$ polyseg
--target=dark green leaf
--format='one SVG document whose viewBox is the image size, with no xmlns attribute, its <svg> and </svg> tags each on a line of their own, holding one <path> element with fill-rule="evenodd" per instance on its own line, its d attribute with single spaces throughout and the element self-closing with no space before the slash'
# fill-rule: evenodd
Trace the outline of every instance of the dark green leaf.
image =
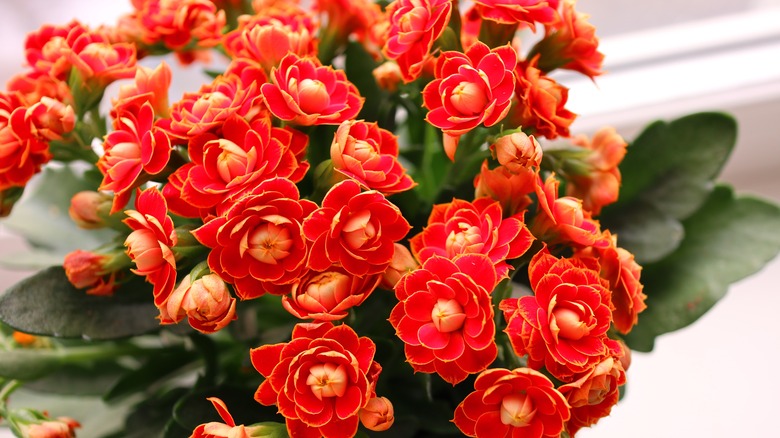
<svg viewBox="0 0 780 438">
<path fill-rule="evenodd" d="M 699 208 L 712 190 L 714 180 L 733 149 L 736 139 L 736 123 L 732 117 L 719 113 L 700 113 L 681 118 L 668 123 L 658 122 L 649 125 L 631 145 L 621 165 L 622 183 L 618 202 L 604 209 L 600 218 L 603 226 L 620 236 L 620 245 L 634 253 L 640 263 L 657 262 L 676 248 L 680 229 L 679 221 L 687 217 Z M 626 215 L 636 218 L 641 218 L 641 222 L 627 221 Z"/>
<path fill-rule="evenodd" d="M 156 317 L 158 312 L 152 302 L 152 294 L 149 286 L 140 277 L 134 278 L 122 287 L 111 297 L 87 295 L 83 290 L 78 290 L 70 284 L 61 266 L 54 266 L 39 272 L 13 286 L 0 296 L 0 320 L 17 330 L 32 334 L 68 338 L 80 338 L 98 340 L 114 339 L 147 333 L 159 327 Z"/>
<path fill-rule="evenodd" d="M 44 377 L 25 384 L 25 389 L 52 394 L 101 396 L 118 381 L 121 376 L 129 370 L 115 363 L 103 361 L 86 363 L 79 365 L 68 365 L 59 367 L 52 373 Z"/>
<path fill-rule="evenodd" d="M 147 399 L 137 405 L 132 413 L 126 418 L 125 425 L 125 438 L 140 438 L 161 437 L 165 433 L 166 429 L 171 421 L 173 407 L 178 400 L 187 393 L 187 389 L 177 388 L 159 396 Z"/>
<path fill-rule="evenodd" d="M 57 370 L 63 364 L 63 357 L 55 350 L 14 349 L 0 352 L 0 377 L 7 379 L 32 380 L 44 376 Z"/>
<path fill-rule="evenodd" d="M 168 349 L 149 357 L 141 367 L 128 373 L 115 383 L 103 397 L 106 402 L 112 403 L 132 394 L 145 391 L 151 388 L 157 383 L 167 378 L 173 373 L 191 362 L 197 358 L 197 354 L 193 352 L 188 352 L 181 349 L 169 348 Z"/>
<path fill-rule="evenodd" d="M 631 348 L 643 351 L 651 351 L 656 336 L 685 327 L 695 321 L 725 295 L 729 284 L 755 273 L 780 251 L 780 206 L 752 197 L 735 197 L 730 187 L 720 186 L 714 190 L 701 209 L 684 221 L 685 238 L 675 252 L 660 262 L 645 266 L 642 275 L 648 307 L 639 317 L 639 323 L 626 338 Z"/>
<path fill-rule="evenodd" d="M 345 71 L 349 79 L 358 89 L 361 96 L 365 98 L 364 104 L 358 118 L 370 121 L 378 121 L 379 109 L 383 102 L 388 100 L 387 93 L 380 89 L 375 80 L 373 74 L 373 70 L 378 64 L 359 42 L 351 42 L 347 47 L 346 52 Z"/>
<path fill-rule="evenodd" d="M 65 254 L 76 249 L 93 249 L 110 240 L 116 233 L 110 230 L 86 230 L 78 228 L 68 215 L 68 211 L 72 195 L 83 190 L 95 190 L 100 181 L 92 181 L 70 165 L 59 168 L 46 168 L 28 189 L 25 197 L 15 205 L 11 215 L 2 223 L 7 227 L 23 237 L 34 247 L 49 252 L 60 261 Z M 42 267 L 32 259 L 36 269 Z"/>
</svg>

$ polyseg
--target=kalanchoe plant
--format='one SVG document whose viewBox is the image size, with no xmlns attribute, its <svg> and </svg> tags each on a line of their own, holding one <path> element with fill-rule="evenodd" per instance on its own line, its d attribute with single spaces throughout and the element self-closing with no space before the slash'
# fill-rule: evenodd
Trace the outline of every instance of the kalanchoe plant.
<svg viewBox="0 0 780 438">
<path fill-rule="evenodd" d="M 630 348 L 648 352 L 656 336 L 691 324 L 725 294 L 729 284 L 758 270 L 779 252 L 780 208 L 763 200 L 735 195 L 728 186 L 713 183 L 735 143 L 736 125 L 727 114 L 704 113 L 652 124 L 629 145 L 614 129 L 604 128 L 591 137 L 570 133 L 576 115 L 567 109 L 567 88 L 548 74 L 566 68 L 598 80 L 603 58 L 594 29 L 572 0 L 474 1 L 418 0 L 315 0 L 305 7 L 292 0 L 133 0 L 116 24 L 94 28 L 78 23 L 46 25 L 28 35 L 24 48 L 28 69 L 11 79 L 0 97 L 0 211 L 8 224 L 37 248 L 26 260 L 45 269 L 0 294 L 0 416 L 17 436 L 70 436 L 95 418 L 58 418 L 13 404 L 19 387 L 95 398 L 112 413 L 113 436 L 214 437 L 346 437 L 387 431 L 388 436 L 570 437 L 608 415 L 627 379 Z M 175 100 L 167 95 L 172 78 L 171 62 L 209 71 L 212 79 Z M 519 41 L 519 30 L 541 30 Z"/>
</svg>

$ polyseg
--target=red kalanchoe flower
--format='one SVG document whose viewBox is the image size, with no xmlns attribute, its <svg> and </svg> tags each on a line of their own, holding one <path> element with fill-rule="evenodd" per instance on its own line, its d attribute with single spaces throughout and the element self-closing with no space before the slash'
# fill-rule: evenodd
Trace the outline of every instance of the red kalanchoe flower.
<svg viewBox="0 0 780 438">
<path fill-rule="evenodd" d="M 251 122 L 258 118 L 267 117 L 267 113 L 259 103 L 262 97 L 259 91 L 259 85 L 254 83 L 246 84 L 236 75 L 218 76 L 211 84 L 204 85 L 197 93 L 185 93 L 182 99 L 172 105 L 168 131 L 183 143 L 196 135 L 208 132 L 217 132 L 229 117 L 236 114 Z"/>
<path fill-rule="evenodd" d="M 293 182 L 299 182 L 308 167 L 308 162 L 300 163 L 295 155 L 304 151 L 309 138 L 296 130 L 271 127 L 270 119 L 260 118 L 251 124 L 237 115 L 232 115 L 225 122 L 221 129 L 221 137 L 208 133 L 197 135 L 190 141 L 188 151 L 192 162 L 175 171 L 183 176 L 182 199 L 196 207 L 209 210 L 230 198 L 238 199 L 243 193 L 251 190 L 262 182 L 275 177 L 291 178 Z"/>
<path fill-rule="evenodd" d="M 136 49 L 133 43 L 114 43 L 103 33 L 96 31 L 89 31 L 82 27 L 77 26 L 70 31 L 67 37 L 67 47 L 62 54 L 79 74 L 80 78 L 84 81 L 86 88 L 92 91 L 104 89 L 107 85 L 116 80 L 134 77 L 136 69 Z"/>
<path fill-rule="evenodd" d="M 271 75 L 272 83 L 263 84 L 261 89 L 267 107 L 272 114 L 280 119 L 301 125 L 337 124 L 355 117 L 361 109 L 364 101 L 357 89 L 348 79 L 342 70 L 335 70 L 329 66 L 323 66 L 316 58 L 300 56 L 290 53 L 281 60 L 279 67 L 273 69 Z"/>
<path fill-rule="evenodd" d="M 292 283 L 290 293 L 282 297 L 282 304 L 288 312 L 300 319 L 312 319 L 320 321 L 331 321 L 343 319 L 347 316 L 350 309 L 363 303 L 377 287 L 382 277 L 380 274 L 357 276 L 351 274 L 338 266 L 325 271 L 307 271 Z"/>
<path fill-rule="evenodd" d="M 545 39 L 540 42 L 542 57 L 540 61 L 544 63 L 544 71 L 549 71 L 555 68 L 562 68 L 577 71 L 591 78 L 603 73 L 601 69 L 604 56 L 598 49 L 599 41 L 595 34 L 596 28 L 591 23 L 587 22 L 589 15 L 575 11 L 576 0 L 563 0 L 561 12 L 557 20 L 545 26 Z"/>
<path fill-rule="evenodd" d="M 402 192 L 411 189 L 415 184 L 398 161 L 398 148 L 397 137 L 389 131 L 378 127 L 377 123 L 350 120 L 344 122 L 339 126 L 331 146 L 330 154 L 334 169 L 343 175 L 357 182 L 367 189 L 376 190 L 386 195 Z"/>
<path fill-rule="evenodd" d="M 386 13 L 390 21 L 389 33 L 383 51 L 387 58 L 396 60 L 401 71 L 403 79 L 407 84 L 420 76 L 424 63 L 432 56 L 430 52 L 436 39 L 440 37 L 449 22 L 452 10 L 452 3 L 448 0 L 397 0 L 387 6 Z"/>
<path fill-rule="evenodd" d="M 489 20 L 504 24 L 517 24 L 522 23 L 529 24 L 532 28 L 535 22 L 544 23 L 549 23 L 555 20 L 558 14 L 557 11 L 559 0 L 474 0 L 475 8 L 483 19 Z"/>
<path fill-rule="evenodd" d="M 45 24 L 35 31 L 28 34 L 25 40 L 25 56 L 27 63 L 35 72 L 39 72 L 59 80 L 68 80 L 67 75 L 72 65 L 65 55 L 68 48 L 67 37 L 71 30 L 78 27 L 82 32 L 87 30 L 79 21 L 74 20 L 65 25 L 53 25 Z"/>
<path fill-rule="evenodd" d="M 534 239 L 522 220 L 522 214 L 502 219 L 501 207 L 498 202 L 484 196 L 471 202 L 455 199 L 451 203 L 434 205 L 425 229 L 410 239 L 411 250 L 421 263 L 436 255 L 452 259 L 461 254 L 476 253 L 487 255 L 493 263 L 500 279 L 506 277 L 510 268 L 505 260 L 519 257 L 529 249 Z"/>
<path fill-rule="evenodd" d="M 607 230 L 606 235 L 611 244 L 605 248 L 597 248 L 589 247 L 575 253 L 577 257 L 594 257 L 598 259 L 600 266 L 600 275 L 609 282 L 609 286 L 612 293 L 612 303 L 614 307 L 612 316 L 615 329 L 624 334 L 629 333 L 638 320 L 638 314 L 647 308 L 645 302 L 646 296 L 643 292 L 643 286 L 640 280 L 642 267 L 636 262 L 633 254 L 626 250 L 616 246 L 617 237 L 611 235 Z"/>
<path fill-rule="evenodd" d="M 104 177 L 99 190 L 113 191 L 115 195 L 111 213 L 119 212 L 129 201 L 133 189 L 137 186 L 141 172 L 151 175 L 161 172 L 167 164 L 172 150 L 169 138 L 164 131 L 158 128 L 154 122 L 154 112 L 150 103 L 146 102 L 141 107 L 130 107 L 136 111 L 119 113 L 114 121 L 114 130 L 106 136 L 104 144 L 104 153 L 98 161 L 97 165 Z"/>
<path fill-rule="evenodd" d="M 506 369 L 489 369 L 480 374 L 474 383 L 475 391 L 468 395 L 456 408 L 453 422 L 467 436 L 481 438 L 558 437 L 563 430 L 564 424 L 570 417 L 568 405 L 565 399 L 554 387 L 552 382 L 544 375 L 534 370 L 526 368 L 519 368 L 511 371 Z"/>
<path fill-rule="evenodd" d="M 560 136 L 569 137 L 569 127 L 577 115 L 565 108 L 568 98 L 568 90 L 553 79 L 543 74 L 536 64 L 539 58 L 535 58 L 528 62 L 522 62 L 517 64 L 515 72 L 517 78 L 515 92 L 518 102 L 510 118 L 515 125 L 534 129 L 534 135 L 554 139 Z"/>
<path fill-rule="evenodd" d="M 513 71 L 517 62 L 517 55 L 514 48 L 508 45 L 492 49 L 480 42 L 476 42 L 464 53 L 453 51 L 444 52 L 436 63 L 435 80 L 426 85 L 423 91 L 424 106 L 429 110 L 425 120 L 445 132 L 445 150 L 449 158 L 454 160 L 457 138 L 481 124 L 488 126 L 494 125 L 504 118 L 508 112 L 514 91 L 515 83 Z"/>
<path fill-rule="evenodd" d="M 117 119 L 117 114 L 123 112 L 131 105 L 141 105 L 145 102 L 149 102 L 152 106 L 154 113 L 157 117 L 169 117 L 168 90 L 170 86 L 172 75 L 171 70 L 164 61 L 154 69 L 142 66 L 138 66 L 133 83 L 121 86 L 117 97 L 113 102 L 112 117 Z"/>
<path fill-rule="evenodd" d="M 400 339 L 404 341 L 407 360 L 417 372 L 437 373 L 445 380 L 454 385 L 465 379 L 469 374 L 484 371 L 496 357 L 495 328 L 490 294 L 497 283 L 497 278 L 491 260 L 482 254 L 466 254 L 451 260 L 436 256 L 430 258 L 418 269 L 403 277 L 396 286 L 395 291 L 399 303 L 393 309 L 389 319 Z"/>
<path fill-rule="evenodd" d="M 161 43 L 169 49 L 176 51 L 184 50 L 192 42 L 198 46 L 204 48 L 216 46 L 221 40 L 221 32 L 226 23 L 225 12 L 217 9 L 216 5 L 208 0 L 132 0 L 136 11 L 134 15 L 137 21 L 137 27 L 141 32 L 140 38 L 143 43 L 150 46 Z"/>
<path fill-rule="evenodd" d="M 300 199 L 297 187 L 287 178 L 273 178 L 262 183 L 246 194 L 239 200 L 218 209 L 218 216 L 192 232 L 201 243 L 211 249 L 208 259 L 209 268 L 226 281 L 234 285 L 238 296 L 242 299 L 254 299 L 268 292 L 282 295 L 286 291 L 277 289 L 279 285 L 289 284 L 297 279 L 304 268 L 307 255 L 307 244 L 302 232 L 302 221 L 317 207 L 313 202 Z"/>
<path fill-rule="evenodd" d="M 266 406 L 276 405 L 285 418 L 289 435 L 295 437 L 315 437 L 338 438 L 354 436 L 357 431 L 360 412 L 375 395 L 375 384 L 382 367 L 373 360 L 376 348 L 374 342 L 366 337 L 358 337 L 352 328 L 344 324 L 334 327 L 331 322 L 315 324 L 299 324 L 294 327 L 291 342 L 262 346 L 251 350 L 250 357 L 255 369 L 266 378 L 255 394 L 255 400 Z"/>
<path fill-rule="evenodd" d="M 582 200 L 571 196 L 558 197 L 558 190 L 559 182 L 554 175 L 550 175 L 542 185 L 541 178 L 537 178 L 536 192 L 538 199 L 538 211 L 531 225 L 531 230 L 536 237 L 550 245 L 562 243 L 575 245 L 581 247 L 595 246 L 601 248 L 609 247 L 610 241 L 601 231 L 599 222 L 591 218 L 590 214 L 582 208 Z"/>
<path fill-rule="evenodd" d="M 350 274 L 361 276 L 383 272 L 392 260 L 395 251 L 394 243 L 405 237 L 411 227 L 397 207 L 391 203 L 380 193 L 376 191 L 361 192 L 360 186 L 352 180 L 345 180 L 333 186 L 325 196 L 322 202 L 322 207 L 313 212 L 304 222 L 304 231 L 306 238 L 312 242 L 308 266 L 315 270 L 326 270 L 333 264 L 341 265 Z"/>
<path fill-rule="evenodd" d="M 588 427 L 596 423 L 600 419 L 609 415 L 613 406 L 619 401 L 619 387 L 626 383 L 626 374 L 620 360 L 613 356 L 608 356 L 594 367 L 580 376 L 575 376 L 575 380 L 570 383 L 561 386 L 557 389 L 565 396 L 571 408 L 571 418 L 566 424 L 566 430 L 572 437 L 581 427 Z"/>
<path fill-rule="evenodd" d="M 534 295 L 502 300 L 500 307 L 507 321 L 506 332 L 517 354 L 529 356 L 528 363 L 530 367 L 538 369 L 543 365 L 557 378 L 563 381 L 571 381 L 572 375 L 589 370 L 602 360 L 607 353 L 608 340 L 606 333 L 610 326 L 612 311 L 608 283 L 599 277 L 599 272 L 591 268 L 592 262 L 581 259 L 556 258 L 545 248 L 535 255 L 529 265 L 529 278 Z"/>
<path fill-rule="evenodd" d="M 618 167 L 626 154 L 627 143 L 611 126 L 600 129 L 593 137 L 591 141 L 583 135 L 572 138 L 572 143 L 592 151 L 590 155 L 583 160 L 588 169 L 586 173 L 578 174 L 573 172 L 566 187 L 566 194 L 583 200 L 583 208 L 598 216 L 602 207 L 617 201 L 622 177 Z"/>
<path fill-rule="evenodd" d="M 190 438 L 249 438 L 256 436 L 252 426 L 236 425 L 235 421 L 229 412 L 226 405 L 221 399 L 214 397 L 210 397 L 206 399 L 209 400 L 217 411 L 223 422 L 212 422 L 201 424 L 194 430 Z"/>
<path fill-rule="evenodd" d="M 168 324 L 173 322 L 166 308 L 167 301 L 175 286 L 176 278 L 176 261 L 172 248 L 177 244 L 177 238 L 172 219 L 168 215 L 166 201 L 156 187 L 152 187 L 138 193 L 135 203 L 136 209 L 124 211 L 128 217 L 123 221 L 132 231 L 127 237 L 124 244 L 127 248 L 127 253 L 137 267 L 131 271 L 143 277 L 154 286 L 154 303 L 160 311 L 160 317 L 161 323 Z"/>
<path fill-rule="evenodd" d="M 12 187 L 24 187 L 33 176 L 40 171 L 41 167 L 51 159 L 48 142 L 38 137 L 33 114 L 24 107 L 16 107 L 9 112 L 3 103 L 4 99 L 0 98 L 0 192 Z"/>
<path fill-rule="evenodd" d="M 258 63 L 266 72 L 270 72 L 289 52 L 294 53 L 301 57 L 307 56 L 316 56 L 317 41 L 314 36 L 317 30 L 313 18 L 300 12 L 292 13 L 283 13 L 279 10 L 276 14 L 251 16 L 247 15 L 240 16 L 238 20 L 238 28 L 228 33 L 224 37 L 225 49 L 232 58 L 248 58 Z"/>
<path fill-rule="evenodd" d="M 526 169 L 518 173 L 513 173 L 503 166 L 499 166 L 493 169 L 489 169 L 486 159 L 482 165 L 480 173 L 475 176 L 474 182 L 476 198 L 483 197 L 489 197 L 500 203 L 505 216 L 512 216 L 522 212 L 533 202 L 528 195 L 535 192 L 537 176 L 534 170 Z"/>
</svg>

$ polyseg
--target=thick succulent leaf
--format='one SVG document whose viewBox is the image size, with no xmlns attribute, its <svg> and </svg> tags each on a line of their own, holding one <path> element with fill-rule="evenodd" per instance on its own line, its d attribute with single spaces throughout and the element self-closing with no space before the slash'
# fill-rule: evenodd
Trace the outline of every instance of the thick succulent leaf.
<svg viewBox="0 0 780 438">
<path fill-rule="evenodd" d="M 603 226 L 620 236 L 626 234 L 625 241 L 621 241 L 620 245 L 634 253 L 640 263 L 656 262 L 673 251 L 679 243 L 672 236 L 679 236 L 679 221 L 689 216 L 699 208 L 712 190 L 716 178 L 735 145 L 737 128 L 733 117 L 720 113 L 700 113 L 687 116 L 668 123 L 658 121 L 649 125 L 631 145 L 621 165 L 622 183 L 618 202 L 604 209 L 600 218 Z M 636 218 L 642 218 L 640 223 L 625 221 L 627 215 Z"/>
<path fill-rule="evenodd" d="M 0 320 L 15 329 L 27 333 L 54 337 L 102 340 L 122 338 L 147 333 L 160 327 L 156 317 L 158 312 L 153 304 L 151 287 L 139 277 L 129 281 L 110 297 L 88 295 L 82 290 L 77 289 L 70 284 L 61 266 L 53 266 L 37 273 L 11 287 L 0 296 Z"/>
<path fill-rule="evenodd" d="M 642 278 L 647 296 L 647 310 L 640 314 L 638 324 L 626 338 L 630 348 L 642 351 L 651 351 L 656 336 L 682 328 L 694 322 L 726 294 L 729 285 L 758 271 L 780 251 L 780 206 L 752 197 L 736 197 L 730 187 L 718 186 L 699 210 L 683 222 L 685 237 L 679 247 L 670 255 L 657 263 L 645 265 Z"/>
<path fill-rule="evenodd" d="M 15 206 L 10 216 L 2 221 L 4 225 L 26 239 L 33 248 L 37 248 L 38 252 L 45 251 L 49 252 L 51 258 L 57 258 L 60 262 L 65 254 L 76 249 L 93 249 L 110 240 L 116 233 L 111 230 L 86 230 L 78 228 L 68 215 L 71 197 L 77 192 L 85 190 L 95 190 L 99 182 L 87 177 L 84 172 L 76 171 L 72 165 L 61 167 L 47 167 L 31 184 L 24 196 Z M 18 266 L 20 261 L 16 260 Z"/>
</svg>

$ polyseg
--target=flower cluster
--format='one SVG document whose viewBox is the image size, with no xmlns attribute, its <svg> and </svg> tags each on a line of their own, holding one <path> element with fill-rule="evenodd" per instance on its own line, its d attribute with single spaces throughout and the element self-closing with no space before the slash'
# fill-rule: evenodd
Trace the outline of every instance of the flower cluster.
<svg viewBox="0 0 780 438">
<path fill-rule="evenodd" d="M 0 204 L 7 215 L 31 178 L 49 161 L 87 161 L 100 175 L 93 190 L 73 196 L 70 214 L 85 229 L 110 228 L 122 237 L 100 248 L 79 250 L 65 257 L 65 271 L 73 286 L 95 295 L 119 295 L 134 275 L 145 278 L 162 326 L 184 322 L 200 333 L 211 334 L 244 320 L 272 320 L 282 308 L 297 322 L 274 326 L 283 338 L 253 337 L 249 357 L 261 383 L 253 396 L 259 405 L 274 406 L 291 437 L 352 437 L 361 426 L 378 432 L 389 428 L 405 400 L 391 396 L 390 382 L 409 372 L 437 375 L 450 386 L 473 383 L 474 391 L 462 400 L 450 417 L 463 434 L 480 437 L 572 435 L 609 414 L 626 379 L 627 349 L 615 333 L 628 334 L 645 306 L 639 264 L 596 219 L 603 207 L 617 200 L 626 143 L 612 130 L 571 138 L 565 148 L 543 146 L 545 139 L 568 138 L 575 114 L 566 109 L 567 89 L 548 74 L 559 67 L 597 77 L 603 59 L 593 29 L 571 1 L 474 1 L 467 11 L 448 0 L 395 0 L 383 9 L 368 0 L 317 0 L 309 10 L 290 0 L 244 2 L 196 0 L 133 0 L 133 9 L 112 27 L 91 28 L 78 22 L 44 27 L 29 35 L 25 47 L 29 70 L 13 79 L 0 97 Z M 226 67 L 198 89 L 169 102 L 172 71 L 164 61 L 151 68 L 136 62 L 173 52 L 178 63 L 196 66 L 217 57 Z M 237 425 L 221 399 L 211 398 L 224 423 L 206 422 L 192 432 L 193 437 L 252 436 L 263 427 Z M 517 31 L 540 26 L 545 31 L 530 51 L 520 50 Z M 98 112 L 108 84 L 124 81 L 110 100 L 109 124 Z M 531 294 L 516 295 L 526 273 Z M 395 345 L 400 354 L 380 354 L 380 346 Z"/>
</svg>

